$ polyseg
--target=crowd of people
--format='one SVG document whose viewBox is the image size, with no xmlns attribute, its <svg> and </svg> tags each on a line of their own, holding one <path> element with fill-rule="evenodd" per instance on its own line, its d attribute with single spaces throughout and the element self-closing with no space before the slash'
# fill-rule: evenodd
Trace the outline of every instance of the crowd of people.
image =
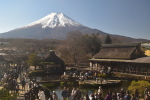
<svg viewBox="0 0 150 100">
<path fill-rule="evenodd" d="M 109 72 L 108 74 L 107 71 L 103 70 L 98 71 L 92 70 L 87 70 L 89 71 L 85 70 L 87 71 L 80 71 L 70 72 L 70 74 L 71 76 L 79 78 L 80 82 L 83 82 L 87 80 L 92 79 L 96 81 L 97 83 L 101 83 L 101 85 L 104 81 L 105 82 L 107 81 L 103 78 L 105 77 L 110 77 L 111 75 L 109 74 L 114 74 Z"/>
<path fill-rule="evenodd" d="M 71 89 L 67 87 L 64 87 L 60 94 L 56 94 L 58 93 L 56 91 L 52 91 L 52 93 L 50 93 L 50 90 L 46 88 L 44 88 L 33 79 L 30 79 L 26 74 L 27 66 L 23 66 L 19 67 L 17 66 L 13 68 L 12 71 L 4 71 L 0 76 L 1 83 L 4 88 L 12 93 L 19 95 L 19 92 L 23 92 L 25 100 L 64 100 L 138 100 L 141 98 L 141 94 L 140 94 L 138 89 L 135 89 L 134 93 L 130 95 L 130 91 L 126 90 L 126 92 L 123 88 L 119 90 L 121 91 L 111 91 L 111 89 L 109 89 L 105 96 L 105 94 L 104 94 L 101 86 L 99 87 L 95 93 L 89 94 L 88 93 L 84 94 L 83 93 L 80 89 L 81 88 L 76 88 L 74 87 Z M 98 74 L 101 73 L 105 73 L 105 71 L 98 72 L 94 71 L 84 71 L 86 72 L 81 71 L 80 73 L 76 72 L 74 73 L 70 73 L 72 76 L 81 78 L 82 79 L 88 79 L 90 75 L 92 78 L 96 80 Z M 145 87 L 144 94 L 144 100 L 150 100 L 150 92 L 147 87 L 146 89 Z M 18 81 L 18 79 L 20 83 L 22 88 L 20 89 Z M 58 96 L 62 95 L 61 96 L 61 97 Z M 21 90 L 23 91 L 20 91 Z"/>
<path fill-rule="evenodd" d="M 19 83 L 17 81 L 19 77 L 19 80 L 22 76 L 22 72 L 24 72 L 27 68 L 27 66 L 23 66 L 19 67 L 20 66 L 15 66 L 13 69 L 9 70 L 3 70 L 3 71 L 0 76 L 1 84 L 4 88 L 5 89 L 9 91 L 10 91 L 10 92 L 15 94 L 16 92 L 18 94 L 20 88 L 19 87 Z"/>
<path fill-rule="evenodd" d="M 109 89 L 106 95 L 103 98 L 104 93 L 103 95 L 103 91 L 100 85 L 99 88 L 95 93 L 90 94 L 86 93 L 86 95 L 83 95 L 80 89 L 81 88 L 73 88 L 72 91 L 69 91 L 69 89 L 65 87 L 64 86 L 64 90 L 62 90 L 61 94 L 63 99 L 61 100 L 140 100 L 141 98 L 141 94 L 140 94 L 138 89 L 135 89 L 134 93 L 132 94 L 130 94 L 130 91 L 126 90 L 126 91 L 122 88 L 123 89 L 119 89 L 121 90 L 117 92 L 114 92 Z M 144 100 L 150 100 L 150 92 L 147 87 L 146 87 L 144 91 Z M 56 100 L 58 99 L 54 99 L 52 100 Z"/>
</svg>

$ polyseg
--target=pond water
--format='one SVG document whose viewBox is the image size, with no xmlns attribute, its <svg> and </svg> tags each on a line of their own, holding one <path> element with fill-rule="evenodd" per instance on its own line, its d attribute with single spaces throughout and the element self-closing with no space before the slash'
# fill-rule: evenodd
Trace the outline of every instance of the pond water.
<svg viewBox="0 0 150 100">
<path fill-rule="evenodd" d="M 113 87 L 113 86 L 108 88 L 108 87 L 103 88 L 102 86 L 103 92 L 103 96 L 105 99 L 106 93 L 107 93 L 109 89 L 113 92 L 119 92 L 121 89 L 122 87 L 124 90 L 128 90 L 127 89 L 131 82 L 127 81 L 124 81 L 122 85 L 115 87 L 117 86 Z M 99 88 L 92 88 L 88 87 L 86 88 L 80 88 L 80 89 L 82 93 L 82 97 L 84 97 L 87 92 L 89 95 L 96 92 L 98 89 Z M 51 92 L 50 90 L 51 95 L 54 90 L 58 96 L 59 100 L 60 99 L 62 98 L 61 93 L 61 92 L 63 89 L 63 87 L 59 86 L 55 87 L 50 88 Z M 69 87 L 69 88 L 71 91 L 73 87 Z"/>
</svg>

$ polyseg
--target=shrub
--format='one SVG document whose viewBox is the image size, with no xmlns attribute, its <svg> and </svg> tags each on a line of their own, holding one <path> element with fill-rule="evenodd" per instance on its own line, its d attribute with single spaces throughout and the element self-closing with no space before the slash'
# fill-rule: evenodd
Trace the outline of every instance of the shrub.
<svg viewBox="0 0 150 100">
<path fill-rule="evenodd" d="M 99 77 L 103 78 L 107 78 L 107 75 L 105 74 L 98 74 Z"/>
<path fill-rule="evenodd" d="M 55 83 L 43 83 L 43 85 L 42 83 L 43 87 L 51 87 L 55 86 Z"/>
<path fill-rule="evenodd" d="M 3 88 L 3 89 L 0 90 L 0 100 L 14 100 L 18 97 L 16 96 L 18 95 L 14 94 L 13 95 L 8 92 L 10 91 L 8 91 Z"/>
<path fill-rule="evenodd" d="M 130 86 L 128 88 L 129 91 L 134 94 L 135 89 L 139 89 L 138 90 L 143 98 L 144 96 L 144 91 L 145 87 L 149 87 L 148 88 L 150 87 L 150 83 L 147 81 L 140 80 L 142 81 L 139 81 L 135 82 L 137 81 L 132 81 Z"/>
<path fill-rule="evenodd" d="M 34 76 L 45 76 L 46 74 L 44 70 L 33 70 L 35 71 L 30 71 L 28 75 L 29 77 Z"/>
</svg>

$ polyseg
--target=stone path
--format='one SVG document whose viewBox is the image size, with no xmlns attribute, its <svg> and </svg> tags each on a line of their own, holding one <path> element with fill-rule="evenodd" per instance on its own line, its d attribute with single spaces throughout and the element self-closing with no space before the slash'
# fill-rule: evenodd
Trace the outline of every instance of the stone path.
<svg viewBox="0 0 150 100">
<path fill-rule="evenodd" d="M 18 95 L 16 100 L 24 100 L 24 96 L 25 90 L 22 90 L 22 88 L 21 84 L 19 84 L 20 88 L 19 95 Z"/>
<path fill-rule="evenodd" d="M 0 86 L 0 90 L 4 87 Z"/>
</svg>

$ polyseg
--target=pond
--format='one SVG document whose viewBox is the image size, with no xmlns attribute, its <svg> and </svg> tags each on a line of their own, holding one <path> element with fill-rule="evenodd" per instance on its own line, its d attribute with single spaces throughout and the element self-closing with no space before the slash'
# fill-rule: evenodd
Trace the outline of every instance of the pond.
<svg viewBox="0 0 150 100">
<path fill-rule="evenodd" d="M 122 85 L 115 87 L 117 86 L 113 87 L 113 86 L 108 88 L 108 87 L 103 88 L 102 86 L 103 92 L 103 96 L 105 99 L 106 93 L 107 93 L 109 89 L 113 92 L 119 92 L 121 89 L 122 87 L 124 90 L 128 90 L 127 89 L 131 82 L 129 81 L 124 81 Z M 84 97 L 87 92 L 89 95 L 96 92 L 98 89 L 99 88 L 93 88 L 87 87 L 85 88 L 80 88 L 80 89 L 82 93 L 82 97 Z M 51 95 L 54 90 L 58 96 L 59 100 L 60 99 L 62 98 L 61 93 L 61 92 L 63 89 L 63 87 L 59 86 L 55 86 L 57 87 L 48 88 L 52 91 L 50 91 Z M 69 87 L 69 88 L 71 91 L 73 87 Z"/>
</svg>

